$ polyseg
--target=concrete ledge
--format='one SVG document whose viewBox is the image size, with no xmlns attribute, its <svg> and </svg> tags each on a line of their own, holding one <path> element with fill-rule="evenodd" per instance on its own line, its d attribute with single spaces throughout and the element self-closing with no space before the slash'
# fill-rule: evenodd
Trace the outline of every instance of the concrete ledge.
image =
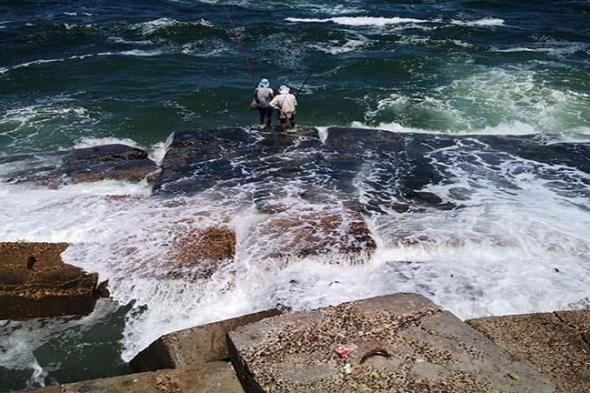
<svg viewBox="0 0 590 393">
<path fill-rule="evenodd" d="M 269 317 L 280 315 L 280 310 L 268 310 L 231 319 L 191 328 L 171 333 L 161 337 L 155 341 L 131 360 L 130 364 L 134 371 L 138 372 L 145 371 L 153 371 L 161 369 L 175 369 L 185 367 L 198 367 L 209 362 L 227 359 L 229 355 L 227 348 L 226 336 L 228 332 L 238 327 Z"/>
<path fill-rule="evenodd" d="M 554 383 L 527 364 L 516 360 L 505 351 L 448 312 L 444 311 L 424 297 L 414 294 L 399 294 L 369 299 L 307 312 L 292 313 L 270 318 L 238 328 L 228 335 L 231 360 L 246 391 L 259 393 L 268 392 L 438 392 L 487 392 L 538 393 L 555 391 Z"/>
<path fill-rule="evenodd" d="M 224 362 L 213 362 L 197 369 L 187 368 L 179 370 L 166 370 L 136 374 L 111 378 L 99 379 L 38 389 L 29 393 L 181 393 L 244 393 L 230 363 Z"/>
<path fill-rule="evenodd" d="M 77 267 L 63 263 L 60 255 L 69 245 L 62 243 L 0 243 L 0 320 L 9 319 L 16 320 L 34 318 L 89 314 L 94 308 L 99 292 L 97 274 L 90 274 Z"/>
<path fill-rule="evenodd" d="M 562 392 L 573 393 L 585 393 L 590 392 L 590 311 L 560 311 L 552 313 L 520 315 L 484 318 L 467 321 L 470 325 L 510 352 L 515 358 L 528 361 L 537 369 L 554 380 Z"/>
</svg>

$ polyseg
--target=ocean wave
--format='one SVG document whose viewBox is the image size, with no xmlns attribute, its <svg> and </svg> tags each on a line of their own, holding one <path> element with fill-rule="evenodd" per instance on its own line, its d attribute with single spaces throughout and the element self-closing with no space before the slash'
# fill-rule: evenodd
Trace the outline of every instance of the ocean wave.
<svg viewBox="0 0 590 393">
<path fill-rule="evenodd" d="M 86 12 L 64 12 L 63 15 L 68 16 L 82 16 L 89 17 L 94 16 L 94 14 Z"/>
<path fill-rule="evenodd" d="M 347 53 L 359 50 L 366 46 L 369 40 L 365 39 L 351 39 L 346 41 L 342 44 L 340 41 L 336 40 L 326 41 L 310 45 L 308 46 L 321 52 L 330 54 L 335 55 Z"/>
<path fill-rule="evenodd" d="M 490 126 L 479 129 L 471 130 L 457 130 L 456 133 L 462 135 L 533 135 L 541 132 L 533 126 L 519 121 L 505 123 L 495 126 Z M 453 132 L 430 129 L 419 128 L 403 126 L 402 124 L 394 122 L 383 122 L 373 125 L 357 121 L 351 122 L 351 127 L 370 129 L 376 129 L 394 132 L 397 133 L 411 133 L 432 134 L 447 135 Z"/>
<path fill-rule="evenodd" d="M 429 95 L 411 95 L 392 93 L 384 97 L 367 96 L 366 100 L 370 103 L 365 115 L 366 122 L 370 124 L 388 123 L 421 124 L 423 128 L 453 133 L 466 133 L 477 132 L 504 124 L 528 125 L 530 129 L 548 133 L 568 131 L 590 126 L 586 113 L 590 100 L 590 94 L 552 85 L 544 82 L 544 77 L 535 71 L 526 69 L 514 70 L 493 67 L 483 69 L 463 78 L 457 78 L 448 84 L 431 89 Z"/>
<path fill-rule="evenodd" d="M 179 21 L 174 19 L 168 18 L 159 18 L 159 19 L 148 21 L 133 25 L 132 27 L 141 31 L 145 36 L 149 36 L 161 31 L 171 28 L 179 27 L 194 26 L 199 26 L 206 27 L 210 28 L 214 26 L 212 22 L 202 19 L 195 21 Z"/>
<path fill-rule="evenodd" d="M 290 17 L 285 19 L 286 21 L 294 23 L 332 23 L 349 26 L 377 26 L 382 27 L 382 26 L 403 24 L 416 23 L 427 23 L 432 21 L 419 19 L 394 17 L 389 18 L 383 17 L 378 17 L 360 16 L 358 17 L 334 17 L 321 19 L 317 18 L 298 18 Z"/>
<path fill-rule="evenodd" d="M 119 44 L 136 45 L 153 45 L 154 43 L 153 41 L 149 40 L 130 40 L 117 36 L 111 36 L 107 38 L 107 41 Z"/>
<path fill-rule="evenodd" d="M 23 68 L 27 68 L 32 66 L 53 63 L 64 62 L 70 60 L 80 60 L 95 56 L 97 54 L 87 54 L 85 55 L 75 55 L 68 57 L 63 58 L 43 59 L 39 59 L 28 62 L 15 65 L 10 67 L 0 68 L 0 75 L 8 73 L 10 71 L 19 69 Z"/>
<path fill-rule="evenodd" d="M 453 19 L 451 22 L 452 24 L 461 26 L 478 27 L 497 27 L 505 25 L 505 20 L 499 18 L 487 17 L 482 19 L 466 21 L 464 20 L 459 20 Z"/>
<path fill-rule="evenodd" d="M 106 137 L 83 137 L 71 148 L 75 149 L 93 147 L 97 146 L 113 144 L 121 144 L 130 146 L 138 148 L 142 148 L 137 142 L 132 139 L 128 138 Z"/>
<path fill-rule="evenodd" d="M 501 49 L 493 47 L 489 50 L 493 52 L 504 53 L 509 53 L 530 52 L 548 52 L 552 50 L 551 48 L 538 48 L 518 47 Z"/>
</svg>

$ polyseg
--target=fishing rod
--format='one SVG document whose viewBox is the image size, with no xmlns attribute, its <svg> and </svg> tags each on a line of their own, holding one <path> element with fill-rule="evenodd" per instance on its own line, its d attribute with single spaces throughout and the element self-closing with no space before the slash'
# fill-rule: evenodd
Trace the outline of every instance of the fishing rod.
<svg viewBox="0 0 590 393">
<path fill-rule="evenodd" d="M 304 80 L 300 88 L 298 89 L 296 94 L 299 95 L 299 94 L 303 89 L 312 75 L 313 73 L 313 71 L 310 71 Z"/>
<path fill-rule="evenodd" d="M 247 55 L 246 54 L 244 47 L 239 35 L 235 30 L 233 21 L 230 15 L 226 6 L 225 1 L 221 1 L 220 3 L 224 9 L 224 13 L 228 23 L 228 34 L 232 40 L 233 39 L 237 41 L 240 53 L 240 56 L 246 71 L 249 75 L 253 83 L 256 83 L 256 78 L 253 72 L 251 64 Z"/>
</svg>

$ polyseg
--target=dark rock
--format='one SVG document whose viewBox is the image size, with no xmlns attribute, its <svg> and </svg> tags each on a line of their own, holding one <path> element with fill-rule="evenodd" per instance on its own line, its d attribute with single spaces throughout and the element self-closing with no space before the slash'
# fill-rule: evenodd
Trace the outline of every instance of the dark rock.
<svg viewBox="0 0 590 393">
<path fill-rule="evenodd" d="M 95 292 L 98 278 L 97 274 L 89 274 L 78 268 L 64 263 L 59 255 L 67 248 L 67 244 L 31 243 L 0 243 L 0 320 L 7 319 L 17 320 L 30 318 L 49 317 L 68 315 L 82 315 L 90 313 L 93 309 L 96 301 Z M 30 264 L 32 260 L 36 261 Z"/>
<path fill-rule="evenodd" d="M 30 183 L 40 186 L 55 189 L 69 182 L 77 183 L 84 182 L 94 182 L 108 179 L 137 182 L 147 178 L 157 172 L 158 166 L 148 158 L 147 153 L 141 149 L 119 144 L 105 145 L 48 154 L 23 156 L 15 158 L 3 166 L 3 180 L 12 183 Z"/>
<path fill-rule="evenodd" d="M 96 291 L 96 297 L 101 298 L 106 298 L 110 297 L 110 292 L 108 288 L 108 280 L 102 282 L 97 286 Z"/>
<path fill-rule="evenodd" d="M 72 182 L 76 183 L 83 182 L 94 182 L 107 179 L 130 181 L 136 182 L 145 179 L 151 174 L 157 171 L 157 166 L 153 161 L 149 160 L 146 152 L 140 149 L 129 146 L 117 144 L 113 144 L 73 150 L 64 157 L 62 169 Z"/>
<path fill-rule="evenodd" d="M 73 165 L 99 162 L 120 161 L 142 160 L 148 158 L 147 154 L 144 150 L 126 145 L 120 144 L 111 144 L 107 145 L 101 145 L 87 148 L 75 149 L 68 153 L 65 160 L 68 165 Z"/>
<path fill-rule="evenodd" d="M 242 176 L 240 169 L 232 166 L 231 159 L 241 155 L 255 142 L 255 138 L 242 129 L 220 129 L 218 130 L 207 130 L 189 131 L 174 133 L 166 154 L 161 166 L 163 171 L 156 177 L 154 190 L 159 193 L 191 193 L 201 191 L 211 187 L 220 181 Z"/>
</svg>

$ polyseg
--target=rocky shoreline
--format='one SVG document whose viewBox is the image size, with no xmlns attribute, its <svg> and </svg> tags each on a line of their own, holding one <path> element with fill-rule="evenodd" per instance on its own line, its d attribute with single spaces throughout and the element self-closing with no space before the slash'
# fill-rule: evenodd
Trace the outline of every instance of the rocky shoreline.
<svg viewBox="0 0 590 393">
<path fill-rule="evenodd" d="M 590 392 L 590 311 L 571 311 L 462 321 L 429 300 L 417 294 L 396 294 L 304 312 L 266 311 L 164 335 L 139 354 L 130 363 L 136 374 L 50 387 L 37 391 L 45 393 L 102 392 L 406 392 Z M 149 159 L 147 152 L 134 147 L 114 144 L 43 155 L 2 158 L 0 163 L 10 166 L 2 182 L 54 189 L 82 182 L 109 180 L 150 183 L 154 198 L 194 195 L 217 185 L 233 185 L 240 176 L 253 176 L 248 181 L 265 182 L 256 175 L 262 152 L 316 148 L 326 172 L 346 172 L 361 165 L 358 142 L 353 129 L 333 128 L 324 142 L 311 137 L 294 146 L 291 136 L 268 134 L 255 144 L 256 138 L 243 129 L 175 133 L 161 165 Z M 308 208 L 294 209 L 276 200 L 285 191 L 272 187 L 255 189 L 251 200 L 260 217 L 251 240 L 273 239 L 257 248 L 264 252 L 259 259 L 287 264 L 300 258 L 331 255 L 330 264 L 365 263 L 378 247 L 363 214 L 382 208 L 370 199 L 362 204 L 338 194 L 338 204 L 330 209 Z M 64 263 L 60 257 L 69 244 L 51 243 L 0 242 L 0 320 L 16 320 L 90 314 L 98 297 L 109 297 L 107 282 L 100 282 L 98 275 Z M 237 252 L 237 235 L 228 218 L 213 225 L 195 228 L 188 226 L 179 229 L 165 260 L 160 261 L 159 278 L 190 283 L 206 281 L 225 266 L 233 266 Z M 426 180 L 439 176 L 431 165 L 410 156 L 397 188 L 397 202 L 388 207 L 400 212 L 427 207 L 444 210 L 457 208 L 422 189 Z M 372 136 L 387 152 L 402 152 L 406 143 L 414 143 L 416 157 L 426 152 L 426 144 L 417 136 L 415 140 L 404 141 L 397 135 L 374 130 Z M 338 189 L 312 184 L 296 195 L 310 205 L 328 199 Z M 290 157 L 277 176 L 285 180 L 302 175 L 306 162 L 299 157 Z M 401 234 L 396 241 L 403 246 L 432 240 Z M 434 137 L 429 142 L 444 148 L 452 142 Z M 553 161 L 567 164 L 567 155 L 551 154 Z M 241 167 L 230 161 L 239 155 Z M 526 145 L 522 154 L 532 154 Z M 338 184 L 343 190 L 350 185 Z"/>
</svg>

